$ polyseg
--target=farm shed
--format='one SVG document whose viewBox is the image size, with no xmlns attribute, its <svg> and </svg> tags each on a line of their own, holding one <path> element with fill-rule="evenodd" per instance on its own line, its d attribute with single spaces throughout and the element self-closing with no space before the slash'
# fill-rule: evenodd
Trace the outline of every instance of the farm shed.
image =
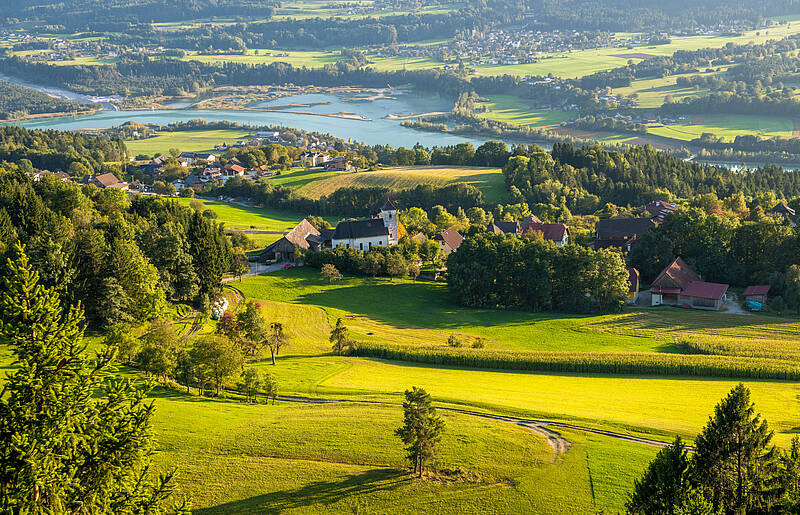
<svg viewBox="0 0 800 515">
<path fill-rule="evenodd" d="M 689 284 L 679 295 L 679 304 L 683 306 L 688 306 L 695 309 L 714 310 L 719 310 L 725 300 L 729 285 L 716 283 L 712 283 L 701 281 L 696 281 Z"/>
<path fill-rule="evenodd" d="M 745 290 L 743 294 L 744 299 L 748 306 L 748 309 L 755 310 L 764 310 L 767 306 L 767 296 L 770 286 L 768 285 L 758 285 L 756 286 L 748 286 Z"/>
</svg>

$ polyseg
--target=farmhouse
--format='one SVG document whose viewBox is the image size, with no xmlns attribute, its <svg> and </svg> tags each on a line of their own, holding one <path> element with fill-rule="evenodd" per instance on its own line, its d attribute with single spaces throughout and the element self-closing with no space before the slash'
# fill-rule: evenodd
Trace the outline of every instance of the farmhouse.
<svg viewBox="0 0 800 515">
<path fill-rule="evenodd" d="M 726 300 L 726 296 L 729 285 L 716 283 L 705 282 L 678 256 L 674 261 L 661 272 L 651 285 L 651 305 L 678 305 L 697 309 L 714 310 L 719 310 L 722 304 Z"/>
<path fill-rule="evenodd" d="M 444 255 L 448 255 L 459 248 L 464 239 L 460 233 L 452 228 L 450 228 L 440 232 L 432 238 L 438 243 Z"/>
<path fill-rule="evenodd" d="M 521 227 L 519 223 L 515 221 L 509 222 L 497 221 L 487 227 L 487 232 L 495 234 L 511 234 L 517 236 L 521 235 Z"/>
<path fill-rule="evenodd" d="M 603 219 L 598 221 L 595 226 L 595 231 L 596 235 L 591 247 L 595 250 L 605 248 L 618 248 L 624 252 L 629 252 L 643 233 L 655 226 L 655 223 L 649 218 L 618 218 L 614 219 Z"/>
<path fill-rule="evenodd" d="M 774 216 L 779 217 L 783 217 L 791 221 L 793 226 L 797 224 L 798 218 L 795 210 L 788 206 L 785 201 L 781 201 L 775 206 L 771 209 L 769 213 Z"/>
<path fill-rule="evenodd" d="M 263 260 L 287 261 L 293 260 L 297 249 L 317 251 L 321 249 L 324 245 L 327 236 L 323 234 L 304 218 L 296 227 L 276 242 L 268 246 L 261 252 L 260 257 Z"/>
<path fill-rule="evenodd" d="M 351 162 L 346 160 L 344 156 L 340 156 L 324 162 L 324 171 L 358 171 L 357 167 L 353 166 Z"/>
<path fill-rule="evenodd" d="M 540 234 L 544 240 L 555 242 L 557 246 L 563 246 L 569 243 L 569 230 L 566 225 L 559 223 L 549 223 L 529 221 L 522 226 L 521 232 L 523 235 L 531 233 Z"/>
<path fill-rule="evenodd" d="M 676 211 L 678 208 L 677 204 L 668 202 L 659 201 L 655 201 L 646 205 L 641 208 L 644 215 L 649 216 L 652 221 L 657 224 L 662 222 L 666 216 Z"/>
<path fill-rule="evenodd" d="M 333 248 L 341 247 L 354 248 L 361 250 L 368 250 L 375 246 L 389 246 L 398 244 L 398 230 L 397 209 L 388 198 L 377 216 L 371 219 L 338 222 L 331 239 Z"/>
<path fill-rule="evenodd" d="M 767 305 L 767 296 L 770 286 L 768 285 L 759 285 L 755 286 L 749 286 L 743 291 L 743 296 L 747 306 L 751 310 L 758 311 L 766 309 Z"/>
<path fill-rule="evenodd" d="M 80 183 L 85 184 L 92 184 L 102 189 L 112 188 L 113 189 L 120 189 L 127 192 L 129 186 L 127 182 L 121 181 L 112 173 L 105 173 L 107 174 L 95 175 L 85 175 Z"/>
</svg>

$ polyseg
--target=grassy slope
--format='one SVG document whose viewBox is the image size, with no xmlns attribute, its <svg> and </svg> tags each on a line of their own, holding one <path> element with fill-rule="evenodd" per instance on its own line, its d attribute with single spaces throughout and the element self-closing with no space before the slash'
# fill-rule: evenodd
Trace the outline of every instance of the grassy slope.
<svg viewBox="0 0 800 515">
<path fill-rule="evenodd" d="M 577 112 L 567 112 L 559 110 L 542 110 L 534 108 L 527 100 L 511 95 L 491 95 L 486 105 L 493 111 L 479 114 L 480 117 L 514 124 L 541 127 L 556 125 L 577 117 Z"/>
<path fill-rule="evenodd" d="M 443 345 L 448 335 L 455 332 L 463 337 L 483 336 L 489 339 L 489 347 L 559 350 L 609 350 L 670 351 L 672 338 L 707 338 L 735 345 L 740 341 L 786 342 L 800 339 L 800 328 L 795 321 L 765 317 L 749 317 L 667 310 L 640 312 L 608 317 L 573 317 L 459 308 L 449 303 L 443 285 L 352 278 L 327 286 L 311 272 L 303 269 L 247 279 L 236 285 L 250 298 L 264 299 L 268 318 L 282 322 L 291 329 L 292 344 L 275 370 L 285 388 L 309 394 L 340 395 L 398 399 L 400 392 L 412 384 L 426 386 L 439 400 L 537 416 L 577 419 L 587 423 L 654 434 L 665 439 L 678 432 L 689 439 L 699 430 L 716 402 L 735 384 L 736 380 L 563 375 L 451 369 L 381 361 L 319 356 L 330 348 L 327 337 L 334 320 L 343 315 L 355 339 L 423 345 Z M 798 384 L 775 381 L 746 381 L 760 409 L 778 432 L 778 441 L 786 444 L 800 414 Z M 274 370 L 265 361 L 259 368 Z"/>
<path fill-rule="evenodd" d="M 686 140 L 698 138 L 705 132 L 712 133 L 719 137 L 731 140 L 740 135 L 753 134 L 766 137 L 776 136 L 791 137 L 793 132 L 793 121 L 789 118 L 783 118 L 763 116 L 733 115 L 699 115 L 684 123 L 680 123 L 648 128 L 648 132 L 657 135 Z"/>
<path fill-rule="evenodd" d="M 316 198 L 330 194 L 338 188 L 356 186 L 379 186 L 397 189 L 410 189 L 419 184 L 431 184 L 440 186 L 457 182 L 464 182 L 475 185 L 482 191 L 486 200 L 490 202 L 496 202 L 502 200 L 505 195 L 505 187 L 502 174 L 499 169 L 475 167 L 444 167 L 434 166 L 416 167 L 391 167 L 377 172 L 343 173 L 306 184 L 298 190 L 307 197 Z"/>
<path fill-rule="evenodd" d="M 226 229 L 232 229 L 245 230 L 250 229 L 287 232 L 296 226 L 306 215 L 294 213 L 290 213 L 269 209 L 250 207 L 227 203 L 200 199 L 206 206 L 214 211 L 218 216 L 217 220 L 224 222 Z M 192 199 L 180 198 L 178 201 L 186 205 L 190 203 Z M 332 223 L 336 223 L 336 218 L 328 218 Z"/>
<path fill-rule="evenodd" d="M 152 155 L 156 153 L 168 154 L 170 148 L 176 148 L 182 151 L 213 151 L 214 146 L 223 143 L 230 144 L 245 137 L 248 133 L 244 131 L 223 129 L 224 130 L 210 130 L 182 131 L 162 133 L 152 138 L 125 141 L 125 144 L 131 155 L 143 154 Z"/>
</svg>

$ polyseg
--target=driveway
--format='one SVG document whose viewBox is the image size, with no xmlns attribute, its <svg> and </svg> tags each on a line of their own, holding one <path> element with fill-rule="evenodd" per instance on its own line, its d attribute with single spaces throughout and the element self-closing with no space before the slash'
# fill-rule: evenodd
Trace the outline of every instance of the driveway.
<svg viewBox="0 0 800 515">
<path fill-rule="evenodd" d="M 244 278 L 251 277 L 253 276 L 275 272 L 283 269 L 286 263 L 276 263 L 269 265 L 258 262 L 250 262 L 250 272 L 241 277 Z M 238 277 L 224 277 L 221 282 L 224 284 L 231 283 L 240 279 Z M 299 267 L 303 265 L 295 265 Z"/>
</svg>

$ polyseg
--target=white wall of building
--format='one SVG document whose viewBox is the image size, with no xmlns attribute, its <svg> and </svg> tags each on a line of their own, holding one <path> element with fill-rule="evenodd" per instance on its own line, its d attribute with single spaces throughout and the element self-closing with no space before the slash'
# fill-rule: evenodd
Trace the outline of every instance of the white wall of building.
<svg viewBox="0 0 800 515">
<path fill-rule="evenodd" d="M 368 251 L 371 247 L 388 246 L 391 244 L 387 235 L 365 238 L 358 238 L 342 240 L 332 239 L 332 248 L 343 247 L 354 248 L 360 250 Z"/>
</svg>

